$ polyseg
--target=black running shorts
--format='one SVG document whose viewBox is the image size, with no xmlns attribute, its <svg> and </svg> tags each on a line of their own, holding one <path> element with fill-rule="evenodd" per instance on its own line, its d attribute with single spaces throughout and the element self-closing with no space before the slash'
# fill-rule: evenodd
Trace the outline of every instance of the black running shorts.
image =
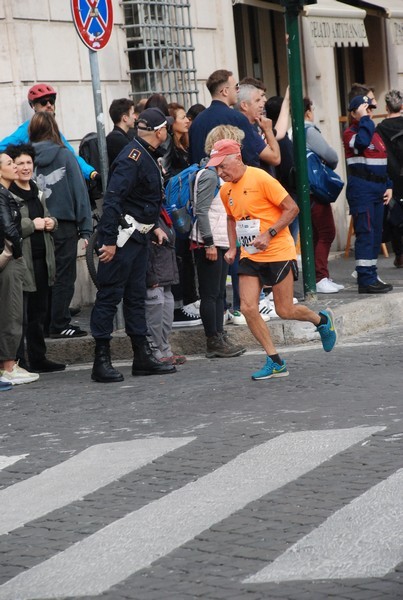
<svg viewBox="0 0 403 600">
<path fill-rule="evenodd" d="M 294 281 L 298 281 L 298 265 L 296 260 L 292 260 L 277 262 L 261 262 L 253 261 L 247 258 L 242 258 L 239 264 L 238 271 L 238 275 L 243 275 L 254 276 L 259 278 L 262 286 L 268 286 L 272 287 L 281 282 L 288 274 L 292 270 Z"/>
</svg>

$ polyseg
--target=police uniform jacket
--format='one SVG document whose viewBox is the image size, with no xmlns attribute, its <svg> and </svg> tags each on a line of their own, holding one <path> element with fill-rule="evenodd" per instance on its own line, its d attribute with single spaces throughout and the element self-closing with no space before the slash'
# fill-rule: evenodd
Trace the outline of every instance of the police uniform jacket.
<svg viewBox="0 0 403 600">
<path fill-rule="evenodd" d="M 375 132 L 375 125 L 369 116 L 363 116 L 359 121 L 353 120 L 351 126 L 345 130 L 343 137 L 348 173 L 348 181 L 346 193 L 350 208 L 361 210 L 366 208 L 369 202 L 382 202 L 385 190 L 393 186 L 387 174 L 387 155 L 385 145 L 379 133 Z"/>
<path fill-rule="evenodd" d="M 102 244 L 115 246 L 118 233 L 118 226 L 122 215 L 129 214 L 141 224 L 154 224 L 158 221 L 162 200 L 162 182 L 161 173 L 157 160 L 159 153 L 146 142 L 140 138 L 134 138 L 120 153 L 112 165 L 111 173 L 103 204 L 103 212 L 98 229 L 99 239 Z M 134 230 L 132 237 L 141 243 L 147 244 L 147 236 Z"/>
</svg>

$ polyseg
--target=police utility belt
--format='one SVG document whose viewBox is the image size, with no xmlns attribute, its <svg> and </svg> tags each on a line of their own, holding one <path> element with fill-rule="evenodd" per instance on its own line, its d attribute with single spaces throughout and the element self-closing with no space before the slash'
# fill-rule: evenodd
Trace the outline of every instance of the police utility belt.
<svg viewBox="0 0 403 600">
<path fill-rule="evenodd" d="M 154 223 L 152 224 L 145 224 L 138 222 L 135 218 L 128 214 L 121 216 L 119 223 L 118 230 L 118 235 L 116 245 L 119 247 L 123 247 L 128 240 L 130 238 L 134 231 L 138 231 L 141 234 L 147 234 L 154 227 Z"/>
<path fill-rule="evenodd" d="M 352 167 L 348 167 L 348 174 L 362 179 L 376 183 L 385 183 L 389 180 L 386 176 L 382 176 L 376 175 L 368 171 L 359 169 Z"/>
</svg>

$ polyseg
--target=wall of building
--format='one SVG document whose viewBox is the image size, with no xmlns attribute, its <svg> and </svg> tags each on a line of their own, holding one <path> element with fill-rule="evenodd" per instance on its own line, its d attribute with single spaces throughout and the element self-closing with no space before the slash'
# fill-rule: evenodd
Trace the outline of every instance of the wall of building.
<svg viewBox="0 0 403 600">
<path fill-rule="evenodd" d="M 81 41 L 73 26 L 69 0 L 0 0 L 0 104 L 2 108 L 2 116 L 0 120 L 0 139 L 15 130 L 19 124 L 32 116 L 32 111 L 26 99 L 28 90 L 35 82 L 50 82 L 57 91 L 56 117 L 61 130 L 69 141 L 77 148 L 80 140 L 87 132 L 96 130 L 96 126 L 89 59 L 89 51 Z M 121 27 L 123 23 L 123 13 L 118 0 L 113 0 L 114 16 L 114 29 L 108 45 L 98 53 L 106 131 L 113 127 L 107 111 L 113 98 L 127 97 L 130 91 L 125 34 Z M 88 304 L 94 300 L 95 289 L 88 275 L 84 257 L 83 242 L 78 243 L 78 273 L 73 305 Z"/>
<path fill-rule="evenodd" d="M 58 93 L 56 114 L 59 126 L 69 141 L 76 145 L 86 132 L 96 129 L 89 61 L 89 51 L 80 40 L 73 25 L 69 0 L 0 0 L 0 100 L 2 108 L 2 117 L 0 121 L 0 137 L 7 135 L 33 114 L 26 99 L 28 90 L 34 82 L 49 82 L 55 87 Z M 107 47 L 98 53 L 104 109 L 106 111 L 113 98 L 127 96 L 130 91 L 127 60 L 125 52 L 126 44 L 125 34 L 121 27 L 123 16 L 118 0 L 113 0 L 115 28 Z M 112 127 L 108 116 L 105 120 L 107 131 Z"/>
<path fill-rule="evenodd" d="M 220 68 L 231 70 L 238 78 L 236 43 L 231 0 L 191 0 L 191 21 L 194 28 L 193 35 L 193 40 L 195 48 L 195 60 L 199 93 L 199 102 L 207 106 L 211 103 L 211 98 L 205 85 L 206 80 L 211 73 Z"/>
</svg>

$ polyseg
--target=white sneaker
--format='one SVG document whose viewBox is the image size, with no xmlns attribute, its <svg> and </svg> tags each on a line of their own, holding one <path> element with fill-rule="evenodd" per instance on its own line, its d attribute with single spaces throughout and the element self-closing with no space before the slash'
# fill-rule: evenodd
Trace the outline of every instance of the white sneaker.
<svg viewBox="0 0 403 600">
<path fill-rule="evenodd" d="M 183 310 L 187 313 L 193 315 L 198 318 L 200 318 L 200 302 L 199 300 L 195 302 L 184 306 L 183 305 Z"/>
<path fill-rule="evenodd" d="M 270 314 L 271 308 L 269 299 L 266 297 L 259 301 L 259 312 L 264 321 L 266 322 L 270 320 Z"/>
<path fill-rule="evenodd" d="M 39 374 L 35 373 L 31 373 L 27 371 L 21 367 L 16 363 L 13 368 L 11 372 L 4 370 L 1 373 L 0 381 L 11 383 L 12 385 L 16 385 L 33 382 L 39 380 Z"/>
<path fill-rule="evenodd" d="M 331 281 L 327 278 L 324 278 L 317 283 L 316 284 L 316 289 L 317 293 L 324 293 L 326 294 L 331 293 L 335 293 L 339 292 L 339 288 Z"/>
<path fill-rule="evenodd" d="M 245 325 L 247 324 L 246 320 L 244 316 L 240 311 L 234 310 L 233 314 L 233 318 L 232 323 L 235 325 Z"/>
<path fill-rule="evenodd" d="M 274 302 L 269 301 L 270 305 L 270 310 L 269 315 L 271 319 L 275 318 L 279 318 L 277 313 L 276 312 Z"/>
<path fill-rule="evenodd" d="M 224 313 L 223 325 L 232 324 L 233 322 L 234 316 L 227 308 Z"/>
<path fill-rule="evenodd" d="M 345 289 L 345 286 L 341 284 L 339 284 L 335 282 L 331 279 L 329 277 L 329 281 L 337 287 L 338 287 L 339 290 L 341 290 Z"/>
</svg>

